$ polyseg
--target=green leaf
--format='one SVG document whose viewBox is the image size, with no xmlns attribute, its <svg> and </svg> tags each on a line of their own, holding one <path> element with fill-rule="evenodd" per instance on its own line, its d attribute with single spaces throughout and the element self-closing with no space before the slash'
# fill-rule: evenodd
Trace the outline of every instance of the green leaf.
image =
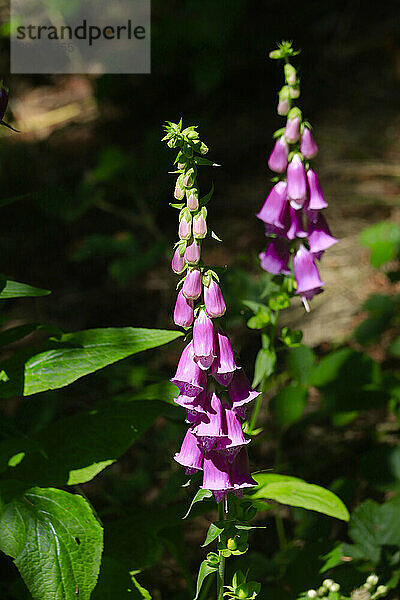
<svg viewBox="0 0 400 600">
<path fill-rule="evenodd" d="M 50 340 L 47 344 L 46 350 L 27 357 L 25 351 L 5 361 L 0 366 L 10 381 L 0 381 L 0 397 L 8 397 L 14 395 L 30 395 L 52 389 L 57 389 L 65 386 L 88 374 L 96 371 L 108 365 L 139 352 L 165 344 L 183 335 L 182 332 L 135 328 L 106 328 L 87 330 L 65 334 L 58 339 Z"/>
<path fill-rule="evenodd" d="M 8 299 L 22 297 L 36 297 L 49 295 L 51 293 L 50 291 L 34 287 L 27 284 L 17 282 L 11 280 L 7 280 L 1 290 L 0 295 L 0 299 Z"/>
<path fill-rule="evenodd" d="M 255 369 L 252 387 L 255 387 L 261 383 L 264 378 L 267 378 L 273 373 L 276 361 L 276 355 L 274 351 L 266 348 L 261 348 L 258 353 L 256 358 L 255 365 Z"/>
<path fill-rule="evenodd" d="M 204 580 L 211 574 L 216 572 L 219 568 L 216 566 L 210 565 L 206 559 L 201 563 L 198 575 L 196 589 L 196 595 L 194 600 L 198 600 Z"/>
<path fill-rule="evenodd" d="M 307 402 L 307 390 L 302 387 L 289 385 L 282 389 L 276 396 L 271 399 L 270 407 L 273 418 L 281 427 L 288 427 L 300 419 L 302 415 Z"/>
<path fill-rule="evenodd" d="M 0 549 L 13 558 L 34 600 L 88 600 L 95 585 L 99 571 L 103 544 L 102 528 L 96 519 L 88 502 L 81 496 L 50 488 L 44 489 L 34 487 L 6 506 L 0 518 Z"/>
<path fill-rule="evenodd" d="M 258 484 L 255 492 L 251 495 L 251 499 L 264 498 L 274 500 L 280 503 L 303 508 L 309 510 L 313 510 L 345 521 L 349 520 L 349 514 L 343 502 L 334 494 L 330 491 L 320 486 L 308 483 L 300 479 L 293 477 L 275 474 L 268 474 L 262 473 L 252 475 Z"/>
<path fill-rule="evenodd" d="M 389 350 L 389 354 L 397 358 L 400 358 L 400 337 L 399 335 L 391 344 Z"/>
<path fill-rule="evenodd" d="M 211 523 L 208 530 L 205 540 L 201 547 L 205 547 L 211 543 L 224 531 L 224 530 L 223 526 L 222 528 L 213 523 Z"/>
<path fill-rule="evenodd" d="M 212 491 L 208 490 L 199 489 L 195 495 L 186 513 L 183 518 L 184 519 L 188 518 L 194 505 L 199 502 L 201 502 L 204 500 L 212 498 L 213 496 Z"/>
<path fill-rule="evenodd" d="M 400 227 L 395 223 L 384 221 L 366 228 L 361 235 L 361 243 L 371 250 L 371 264 L 377 268 L 389 261 L 394 259 L 398 254 L 400 247 Z"/>
<path fill-rule="evenodd" d="M 400 497 L 396 497 L 381 505 L 372 500 L 368 499 L 355 509 L 352 514 L 349 529 L 349 534 L 352 539 L 360 549 L 365 557 L 375 563 L 379 562 L 381 554 L 381 546 L 400 546 Z"/>
<path fill-rule="evenodd" d="M 293 379 L 301 384 L 307 384 L 311 371 L 314 365 L 314 353 L 310 348 L 304 345 L 300 345 L 290 349 L 287 356 L 287 364 L 289 373 L 292 378 Z"/>
<path fill-rule="evenodd" d="M 18 465 L 9 470 L 10 476 L 20 481 L 42 485 L 76 485 L 90 481 L 100 472 L 119 458 L 144 432 L 154 421 L 165 405 L 160 402 L 133 401 L 121 403 L 115 402 L 111 405 L 75 415 L 58 421 L 31 438 L 28 447 L 25 439 L 20 440 L 21 447 L 11 444 L 10 440 L 0 443 L 0 457 L 7 458 L 6 450 L 10 456 L 15 456 L 18 447 L 18 452 L 25 451 L 25 456 Z"/>
</svg>

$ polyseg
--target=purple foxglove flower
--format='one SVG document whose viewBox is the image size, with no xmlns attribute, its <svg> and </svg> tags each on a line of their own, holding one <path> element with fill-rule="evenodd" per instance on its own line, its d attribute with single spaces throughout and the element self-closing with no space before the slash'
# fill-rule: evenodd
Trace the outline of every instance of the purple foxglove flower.
<svg viewBox="0 0 400 600">
<path fill-rule="evenodd" d="M 280 173 L 283 173 L 286 169 L 288 162 L 288 148 L 287 143 L 283 135 L 282 137 L 277 140 L 268 161 L 269 168 L 273 171 Z"/>
<path fill-rule="evenodd" d="M 171 382 L 177 386 L 182 394 L 188 396 L 196 396 L 204 390 L 206 386 L 206 376 L 204 372 L 197 364 L 194 359 L 193 343 L 191 341 L 184 349 L 182 353 L 178 364 L 176 373 Z"/>
<path fill-rule="evenodd" d="M 333 245 L 338 241 L 331 233 L 328 225 L 323 215 L 320 212 L 316 220 L 310 219 L 308 225 L 308 243 L 309 241 L 310 252 L 320 258 L 323 252 Z"/>
<path fill-rule="evenodd" d="M 208 315 L 212 318 L 217 318 L 223 316 L 226 310 L 225 302 L 220 288 L 218 284 L 212 278 L 209 284 L 204 286 L 204 296 L 205 308 Z"/>
<path fill-rule="evenodd" d="M 226 333 L 219 328 L 216 333 L 216 350 L 217 356 L 212 365 L 211 373 L 218 382 L 222 385 L 228 386 L 231 382 L 235 372 L 239 367 L 236 366 L 234 355 L 231 343 Z"/>
<path fill-rule="evenodd" d="M 200 244 L 195 240 L 193 240 L 191 244 L 187 245 L 184 255 L 185 260 L 189 264 L 196 264 L 198 263 L 200 259 L 201 251 Z"/>
<path fill-rule="evenodd" d="M 243 446 L 244 446 L 251 442 L 245 438 L 243 433 L 242 426 L 235 412 L 232 408 L 225 408 L 225 413 L 227 429 L 228 443 L 225 442 L 221 449 L 226 455 L 228 462 L 232 462 Z M 216 448 L 219 449 L 219 445 L 218 442 Z"/>
<path fill-rule="evenodd" d="M 231 466 L 230 475 L 231 485 L 235 492 L 239 492 L 243 488 L 253 487 L 257 485 L 256 481 L 251 477 L 248 457 L 247 453 L 246 448 L 242 448 L 234 460 Z"/>
<path fill-rule="evenodd" d="M 205 414 L 208 409 L 209 411 L 209 402 L 207 399 L 207 395 L 206 390 L 204 390 L 195 396 L 189 396 L 181 394 L 176 398 L 174 400 L 175 403 L 189 411 L 194 411 Z"/>
<path fill-rule="evenodd" d="M 201 294 L 202 287 L 201 280 L 201 273 L 199 269 L 195 268 L 190 270 L 189 270 L 185 278 L 182 289 L 183 295 L 188 299 L 194 300 L 198 298 Z"/>
<path fill-rule="evenodd" d="M 209 422 L 209 419 L 206 413 L 202 413 L 194 409 L 188 408 L 186 410 L 186 422 L 190 424 L 190 426 L 194 426 L 193 427 L 197 426 L 202 422 Z"/>
<path fill-rule="evenodd" d="M 291 271 L 288 269 L 289 255 L 289 248 L 287 243 L 284 239 L 276 238 L 272 239 L 265 252 L 260 252 L 259 257 L 261 261 L 261 268 L 266 271 L 272 274 L 277 275 L 281 273 L 288 275 Z"/>
<path fill-rule="evenodd" d="M 183 183 L 183 179 L 180 175 L 177 180 L 174 193 L 174 197 L 178 200 L 182 200 L 185 196 L 185 192 Z"/>
<path fill-rule="evenodd" d="M 300 131 L 300 120 L 298 116 L 288 119 L 286 124 L 285 131 L 285 136 L 286 140 L 290 143 L 295 143 L 299 139 Z"/>
<path fill-rule="evenodd" d="M 192 325 L 193 321 L 194 305 L 193 300 L 187 299 L 183 294 L 182 289 L 178 294 L 176 301 L 174 312 L 174 323 L 178 326 L 185 327 L 189 327 Z"/>
<path fill-rule="evenodd" d="M 199 206 L 198 191 L 196 188 L 192 188 L 188 190 L 187 190 L 186 194 L 187 198 L 187 206 L 191 211 L 195 211 L 197 210 Z"/>
<path fill-rule="evenodd" d="M 303 206 L 307 196 L 307 184 L 305 171 L 303 163 L 299 154 L 295 154 L 287 169 L 287 189 L 289 200 L 294 209 L 301 209 Z"/>
<path fill-rule="evenodd" d="M 234 374 L 233 378 L 228 387 L 228 391 L 232 405 L 233 410 L 242 418 L 244 418 L 244 412 L 243 410 L 244 406 L 260 395 L 260 393 L 252 389 L 249 381 L 243 369 L 237 369 Z"/>
<path fill-rule="evenodd" d="M 328 205 L 323 196 L 322 191 L 316 174 L 311 168 L 307 172 L 307 177 L 309 189 L 309 198 L 308 209 L 313 210 L 320 210 L 327 207 Z"/>
<path fill-rule="evenodd" d="M 174 459 L 181 465 L 186 467 L 187 474 L 191 474 L 202 469 L 203 457 L 204 459 L 204 453 L 197 439 L 190 429 L 188 429 L 179 452 L 175 454 Z"/>
<path fill-rule="evenodd" d="M 179 219 L 179 229 L 178 231 L 180 239 L 184 239 L 186 240 L 190 239 L 191 235 L 192 223 L 192 217 L 190 211 L 186 208 L 181 211 Z"/>
<path fill-rule="evenodd" d="M 209 401 L 210 405 L 206 414 L 208 420 L 199 423 L 193 430 L 193 432 L 206 451 L 210 450 L 218 443 L 219 447 L 223 447 L 228 443 L 226 418 L 225 411 L 217 394 L 213 392 Z"/>
<path fill-rule="evenodd" d="M 193 329 L 193 345 L 195 360 L 201 369 L 206 370 L 210 368 L 215 358 L 216 358 L 214 350 L 214 329 L 212 321 L 203 309 L 201 309 L 199 314 L 195 321 Z"/>
<path fill-rule="evenodd" d="M 310 129 L 307 127 L 305 127 L 301 137 L 301 143 L 300 150 L 304 157 L 308 159 L 312 159 L 316 155 L 318 151 L 318 147 L 312 136 Z"/>
<path fill-rule="evenodd" d="M 278 114 L 282 116 L 286 116 L 288 114 L 290 107 L 289 99 L 287 98 L 286 98 L 282 100 L 279 100 L 278 104 L 277 109 Z"/>
<path fill-rule="evenodd" d="M 207 234 L 206 214 L 203 210 L 196 215 L 193 220 L 193 234 L 194 238 L 199 239 L 203 239 Z"/>
<path fill-rule="evenodd" d="M 175 273 L 179 274 L 183 272 L 185 268 L 186 264 L 184 257 L 180 253 L 178 248 L 177 248 L 174 253 L 171 264 L 172 269 Z"/>
<path fill-rule="evenodd" d="M 303 228 L 302 215 L 301 211 L 296 211 L 291 205 L 288 214 L 288 228 L 286 232 L 286 236 L 290 241 L 296 238 L 303 238 L 307 237 L 307 232 Z"/>
<path fill-rule="evenodd" d="M 216 501 L 220 502 L 232 488 L 230 474 L 229 464 L 222 455 L 214 451 L 206 454 L 203 463 L 203 480 L 202 489 L 210 490 L 213 491 Z"/>
<path fill-rule="evenodd" d="M 297 288 L 296 293 L 307 300 L 311 300 L 314 295 L 322 292 L 322 287 L 324 284 L 321 280 L 319 274 L 318 269 L 315 263 L 313 254 L 306 249 L 302 244 L 296 254 L 293 261 L 294 272 L 297 284 Z"/>
<path fill-rule="evenodd" d="M 265 223 L 284 230 L 284 223 L 282 222 L 287 204 L 287 187 L 286 182 L 280 181 L 273 187 L 260 211 L 256 216 Z"/>
</svg>

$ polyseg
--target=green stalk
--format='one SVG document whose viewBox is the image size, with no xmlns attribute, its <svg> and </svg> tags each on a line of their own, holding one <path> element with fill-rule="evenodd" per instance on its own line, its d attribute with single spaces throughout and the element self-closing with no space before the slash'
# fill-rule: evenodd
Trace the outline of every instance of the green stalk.
<svg viewBox="0 0 400 600">
<path fill-rule="evenodd" d="M 223 556 L 221 551 L 219 551 L 219 566 L 217 574 L 217 600 L 223 600 L 224 596 L 224 590 L 225 568 L 225 557 Z M 218 507 L 218 520 L 222 522 L 225 518 L 224 505 L 225 501 L 224 499 L 219 502 Z"/>
</svg>

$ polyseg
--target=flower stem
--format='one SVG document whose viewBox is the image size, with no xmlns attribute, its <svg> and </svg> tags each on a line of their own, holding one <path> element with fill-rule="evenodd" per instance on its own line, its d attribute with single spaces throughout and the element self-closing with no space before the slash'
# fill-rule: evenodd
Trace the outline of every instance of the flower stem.
<svg viewBox="0 0 400 600">
<path fill-rule="evenodd" d="M 223 556 L 221 551 L 219 551 L 219 568 L 217 574 L 217 600 L 223 600 L 224 596 L 224 589 L 225 567 L 225 557 Z M 222 522 L 225 518 L 225 512 L 224 507 L 225 503 L 225 499 L 222 499 L 218 505 L 218 520 Z"/>
</svg>

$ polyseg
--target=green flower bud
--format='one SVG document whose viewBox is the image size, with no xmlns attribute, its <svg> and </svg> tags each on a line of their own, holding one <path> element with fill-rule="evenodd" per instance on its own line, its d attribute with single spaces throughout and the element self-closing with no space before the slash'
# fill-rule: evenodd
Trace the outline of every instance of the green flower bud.
<svg viewBox="0 0 400 600">
<path fill-rule="evenodd" d="M 372 574 L 367 578 L 366 582 L 371 585 L 373 586 L 377 584 L 379 579 L 377 575 L 376 574 Z"/>
<path fill-rule="evenodd" d="M 290 88 L 290 97 L 294 99 L 296 99 L 300 97 L 300 87 L 299 83 L 296 83 L 295 85 Z"/>
<path fill-rule="evenodd" d="M 290 64 L 288 63 L 284 65 L 284 70 L 285 80 L 288 84 L 292 86 L 296 83 L 297 77 L 296 69 Z"/>
<path fill-rule="evenodd" d="M 185 191 L 183 181 L 183 175 L 180 175 L 177 180 L 174 193 L 174 197 L 178 200 L 182 200 L 183 199 L 185 195 Z"/>
<path fill-rule="evenodd" d="M 186 190 L 187 206 L 191 211 L 195 211 L 198 210 L 199 204 L 199 192 L 197 188 L 191 188 Z"/>
<path fill-rule="evenodd" d="M 302 115 L 301 110 L 297 107 L 293 107 L 289 112 L 287 116 L 288 120 L 292 120 L 296 118 L 296 116 L 299 120 L 300 122 L 302 119 Z"/>
<path fill-rule="evenodd" d="M 382 595 L 386 594 L 388 590 L 387 586 L 383 585 L 379 585 L 376 591 L 376 594 Z"/>
<path fill-rule="evenodd" d="M 194 168 L 192 167 L 184 174 L 183 183 L 184 187 L 189 188 L 193 186 L 196 176 L 196 172 Z"/>
<path fill-rule="evenodd" d="M 237 542 L 235 538 L 229 538 L 227 541 L 227 548 L 230 550 L 236 550 L 237 548 Z"/>
<path fill-rule="evenodd" d="M 307 598 L 311 599 L 309 600 L 314 600 L 317 596 L 318 595 L 316 590 L 312 589 L 311 589 L 307 591 Z"/>
<path fill-rule="evenodd" d="M 200 149 L 200 153 L 204 155 L 205 154 L 207 154 L 209 149 L 208 148 L 206 145 L 207 144 L 201 143 Z"/>
</svg>

